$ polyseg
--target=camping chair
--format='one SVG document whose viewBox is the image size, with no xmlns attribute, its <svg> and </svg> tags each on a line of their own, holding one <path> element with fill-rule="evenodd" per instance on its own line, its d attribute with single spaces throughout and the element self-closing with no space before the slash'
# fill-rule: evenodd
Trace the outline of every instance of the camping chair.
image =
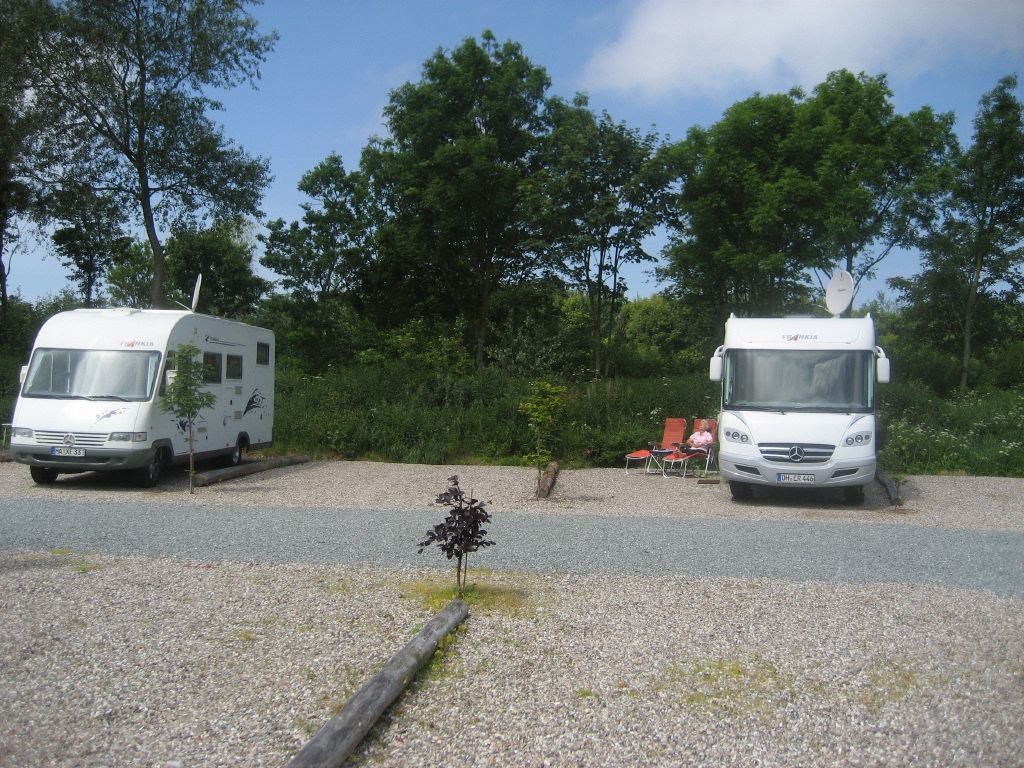
<svg viewBox="0 0 1024 768">
<path fill-rule="evenodd" d="M 713 442 L 703 448 L 695 448 L 682 444 L 672 453 L 664 457 L 662 464 L 665 473 L 682 465 L 681 476 L 685 478 L 690 460 L 704 460 L 704 476 L 708 474 L 711 464 L 714 460 L 714 450 L 717 443 L 717 419 L 694 419 L 692 432 L 707 431 L 713 436 Z"/>
<path fill-rule="evenodd" d="M 651 473 L 651 464 L 655 462 L 663 473 L 663 464 L 660 456 L 669 455 L 684 441 L 687 422 L 686 418 L 667 418 L 664 423 L 663 434 L 660 442 L 650 442 L 649 448 L 635 451 L 625 456 L 625 470 L 628 475 L 631 462 L 644 462 L 644 474 Z"/>
</svg>

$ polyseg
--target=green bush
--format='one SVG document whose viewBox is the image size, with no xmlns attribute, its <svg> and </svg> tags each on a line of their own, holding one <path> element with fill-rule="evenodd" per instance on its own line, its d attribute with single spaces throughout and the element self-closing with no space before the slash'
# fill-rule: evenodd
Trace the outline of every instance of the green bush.
<svg viewBox="0 0 1024 768">
<path fill-rule="evenodd" d="M 277 374 L 275 441 L 278 450 L 349 459 L 374 459 L 413 463 L 494 463 L 522 465 L 537 452 L 537 436 L 527 415 L 531 398 L 536 396 L 534 380 L 508 376 L 495 368 L 458 374 L 405 359 L 336 368 L 321 375 L 309 375 L 295 365 L 281 364 Z M 619 466 L 624 454 L 659 436 L 666 416 L 703 417 L 717 412 L 717 389 L 704 377 L 693 375 L 629 380 L 619 379 L 560 384 L 565 390 L 558 418 L 548 425 L 545 440 L 555 459 L 568 466 Z"/>
<path fill-rule="evenodd" d="M 892 384 L 884 389 L 880 413 L 882 432 L 879 462 L 886 471 L 903 474 L 935 474 L 956 473 L 996 476 L 1024 476 L 1024 388 L 988 392 L 970 391 L 966 393 L 955 392 L 947 397 L 939 397 L 921 384 Z"/>
</svg>

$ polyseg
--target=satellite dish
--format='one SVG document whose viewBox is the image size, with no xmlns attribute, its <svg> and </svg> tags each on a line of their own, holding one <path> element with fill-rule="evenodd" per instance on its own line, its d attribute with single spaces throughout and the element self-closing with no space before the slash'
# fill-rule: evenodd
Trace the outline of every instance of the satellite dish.
<svg viewBox="0 0 1024 768">
<path fill-rule="evenodd" d="M 192 296 L 191 307 L 191 311 L 195 312 L 197 307 L 202 279 L 201 273 L 197 275 L 197 277 Z"/>
<path fill-rule="evenodd" d="M 854 280 L 849 272 L 842 270 L 834 274 L 826 290 L 825 302 L 830 313 L 837 317 L 847 310 L 853 302 Z"/>
</svg>

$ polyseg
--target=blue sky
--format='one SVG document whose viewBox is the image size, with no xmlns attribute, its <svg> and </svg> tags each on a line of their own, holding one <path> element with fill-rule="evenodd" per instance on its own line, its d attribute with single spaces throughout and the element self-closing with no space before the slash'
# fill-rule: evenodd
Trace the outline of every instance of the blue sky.
<svg viewBox="0 0 1024 768">
<path fill-rule="evenodd" d="M 392 89 L 420 77 L 423 62 L 439 48 L 448 50 L 490 28 L 499 41 L 516 40 L 533 63 L 545 67 L 553 83 L 548 94 L 569 97 L 580 91 L 588 93 L 591 107 L 635 128 L 679 140 L 692 125 L 711 126 L 731 104 L 755 93 L 781 92 L 797 85 L 809 90 L 836 68 L 887 76 L 897 110 L 903 114 L 928 103 L 939 111 L 955 111 L 961 142 L 968 145 L 979 98 L 1007 73 L 1024 77 L 1024 2 L 1018 0 L 529 0 L 269 0 L 253 10 L 263 30 L 275 29 L 281 37 L 265 63 L 257 90 L 244 86 L 221 95 L 225 110 L 215 115 L 228 136 L 249 152 L 269 159 L 274 180 L 262 203 L 267 218 L 299 219 L 304 198 L 295 188 L 301 176 L 334 151 L 340 154 L 347 169 L 354 169 L 369 137 L 386 132 L 380 115 Z M 29 301 L 58 291 L 67 284 L 60 262 L 38 250 L 15 254 L 9 288 Z M 856 302 L 873 299 L 889 276 L 914 273 L 918 262 L 912 254 L 893 254 L 882 263 L 878 280 L 862 287 Z M 658 288 L 647 267 L 629 272 L 630 295 L 647 295 Z M 657 238 L 649 244 L 655 251 L 663 244 Z"/>
</svg>

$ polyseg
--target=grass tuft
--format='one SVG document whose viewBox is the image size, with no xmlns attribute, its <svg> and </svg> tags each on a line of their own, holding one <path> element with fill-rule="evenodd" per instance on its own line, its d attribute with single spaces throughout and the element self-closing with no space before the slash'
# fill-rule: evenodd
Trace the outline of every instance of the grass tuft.
<svg viewBox="0 0 1024 768">
<path fill-rule="evenodd" d="M 525 590 L 512 587 L 490 584 L 470 583 L 465 588 L 461 599 L 471 607 L 485 613 L 500 613 L 510 615 L 517 615 L 527 608 L 528 602 Z M 424 609 L 433 612 L 441 611 L 448 603 L 457 598 L 456 586 L 449 584 L 441 584 L 435 581 L 424 580 L 405 584 L 402 589 L 403 596 L 414 598 L 420 601 Z"/>
</svg>

